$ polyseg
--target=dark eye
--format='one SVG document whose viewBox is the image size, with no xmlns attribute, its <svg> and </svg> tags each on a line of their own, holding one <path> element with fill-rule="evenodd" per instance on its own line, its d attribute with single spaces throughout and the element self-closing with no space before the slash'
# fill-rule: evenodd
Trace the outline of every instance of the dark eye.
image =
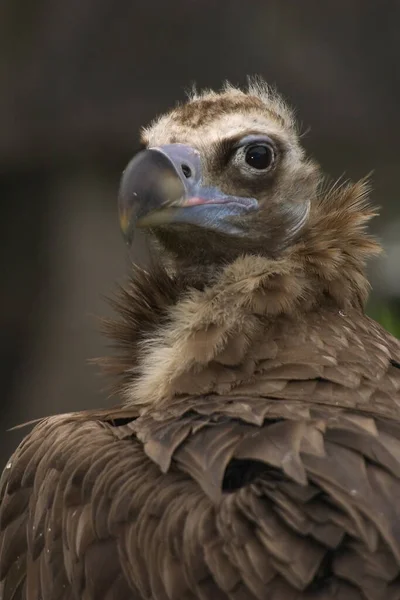
<svg viewBox="0 0 400 600">
<path fill-rule="evenodd" d="M 266 144 L 252 144 L 246 149 L 245 158 L 246 163 L 253 168 L 260 170 L 266 169 L 272 164 L 273 160 L 273 152 L 270 146 Z"/>
<path fill-rule="evenodd" d="M 270 146 L 266 144 L 253 144 L 248 146 L 245 153 L 245 160 L 248 165 L 253 168 L 259 170 L 264 170 L 270 167 L 274 160 L 274 154 L 273 150 Z"/>
</svg>

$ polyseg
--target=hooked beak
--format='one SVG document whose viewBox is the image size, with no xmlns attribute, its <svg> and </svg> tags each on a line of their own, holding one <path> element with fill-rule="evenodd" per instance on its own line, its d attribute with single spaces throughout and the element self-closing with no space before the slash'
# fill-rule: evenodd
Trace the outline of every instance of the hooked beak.
<svg viewBox="0 0 400 600">
<path fill-rule="evenodd" d="M 257 199 L 226 195 L 218 188 L 202 186 L 202 177 L 200 156 L 198 150 L 183 144 L 171 144 L 142 151 L 131 160 L 123 174 L 119 192 L 119 212 L 121 229 L 127 242 L 132 243 L 135 228 L 153 228 L 171 223 L 185 223 L 235 234 L 240 233 L 240 228 L 231 217 L 239 217 L 258 208 Z"/>
</svg>

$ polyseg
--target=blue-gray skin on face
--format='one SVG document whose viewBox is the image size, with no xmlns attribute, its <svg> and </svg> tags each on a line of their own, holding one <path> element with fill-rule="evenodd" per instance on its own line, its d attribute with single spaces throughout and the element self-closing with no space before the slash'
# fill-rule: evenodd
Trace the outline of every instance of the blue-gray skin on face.
<svg viewBox="0 0 400 600">
<path fill-rule="evenodd" d="M 127 242 L 132 243 L 135 227 L 152 228 L 170 223 L 184 223 L 215 230 L 232 235 L 244 234 L 239 221 L 235 222 L 235 217 L 239 217 L 258 208 L 257 199 L 224 194 L 218 187 L 203 186 L 201 163 L 198 151 L 189 146 L 177 143 L 144 150 L 132 159 L 122 177 L 119 196 L 119 208 L 121 227 Z"/>
</svg>

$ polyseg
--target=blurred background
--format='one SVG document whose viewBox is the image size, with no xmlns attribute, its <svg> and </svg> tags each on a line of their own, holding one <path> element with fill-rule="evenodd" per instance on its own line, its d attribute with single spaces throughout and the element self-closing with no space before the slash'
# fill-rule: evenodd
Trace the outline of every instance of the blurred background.
<svg viewBox="0 0 400 600">
<path fill-rule="evenodd" d="M 138 128 L 185 96 L 184 92 L 194 81 L 200 86 L 218 86 L 226 78 L 237 84 L 244 83 L 247 74 L 260 74 L 273 83 L 299 112 L 306 147 L 329 174 L 357 179 L 373 170 L 374 201 L 381 206 L 381 216 L 371 226 L 383 242 L 387 254 L 369 267 L 374 289 L 368 311 L 400 337 L 400 186 L 399 182 L 400 134 L 400 3 L 396 0 L 265 0 L 257 2 L 242 0 L 68 0 L 2 0 L 0 4 L 0 225 L 1 262 L 0 295 L 0 371 L 2 390 L 0 409 L 0 463 L 1 467 L 25 431 L 6 432 L 12 425 L 51 413 L 109 404 L 104 381 L 87 360 L 107 353 L 107 343 L 100 336 L 95 316 L 110 314 L 105 300 L 127 271 L 128 260 L 118 227 L 116 198 L 120 174 L 138 145 Z M 142 249 L 138 246 L 135 251 L 140 260 Z"/>
</svg>

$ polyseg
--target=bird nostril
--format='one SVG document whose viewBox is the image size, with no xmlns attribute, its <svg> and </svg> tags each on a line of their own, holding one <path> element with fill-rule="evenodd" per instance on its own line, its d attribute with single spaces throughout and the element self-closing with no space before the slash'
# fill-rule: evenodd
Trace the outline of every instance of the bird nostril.
<svg viewBox="0 0 400 600">
<path fill-rule="evenodd" d="M 181 167 L 183 173 L 186 178 L 190 178 L 192 176 L 192 172 L 190 167 L 186 164 L 182 164 Z"/>
</svg>

